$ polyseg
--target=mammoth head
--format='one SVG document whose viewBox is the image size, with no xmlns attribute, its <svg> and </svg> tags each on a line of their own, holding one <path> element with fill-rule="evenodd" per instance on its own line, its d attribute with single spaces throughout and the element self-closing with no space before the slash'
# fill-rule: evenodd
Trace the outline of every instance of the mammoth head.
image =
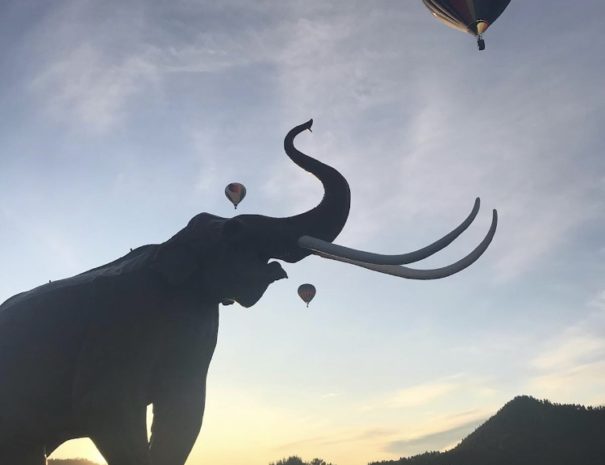
<svg viewBox="0 0 605 465">
<path fill-rule="evenodd" d="M 247 308 L 257 302 L 271 282 L 288 276 L 279 264 L 268 260 L 276 259 L 294 263 L 311 254 L 356 265 L 384 273 L 411 279 L 439 279 L 458 272 L 472 264 L 487 248 L 495 233 L 498 215 L 494 209 L 490 230 L 480 244 L 468 255 L 454 264 L 439 269 L 419 270 L 400 266 L 424 259 L 446 247 L 471 224 L 479 211 L 479 198 L 475 203 L 470 215 L 455 229 L 437 241 L 416 251 L 397 255 L 382 255 L 344 247 L 332 243 L 344 227 L 350 209 L 350 191 L 347 181 L 337 170 L 302 153 L 294 147 L 294 138 L 305 130 L 311 130 L 312 120 L 292 129 L 286 136 L 284 142 L 285 152 L 293 162 L 316 177 L 324 186 L 324 197 L 316 207 L 299 215 L 283 218 L 276 218 L 259 215 L 241 215 L 227 219 L 204 213 L 195 216 L 186 227 L 158 248 L 157 267 L 174 284 L 192 280 L 202 284 L 205 293 L 212 295 L 215 300 L 234 299 Z"/>
</svg>

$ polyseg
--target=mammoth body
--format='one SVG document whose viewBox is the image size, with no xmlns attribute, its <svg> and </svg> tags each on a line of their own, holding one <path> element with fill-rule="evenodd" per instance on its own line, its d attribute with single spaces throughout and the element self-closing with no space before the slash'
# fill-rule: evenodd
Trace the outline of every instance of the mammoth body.
<svg viewBox="0 0 605 465">
<path fill-rule="evenodd" d="M 13 297 L 0 306 L 0 464 L 44 464 L 44 457 L 66 440 L 79 437 L 90 437 L 110 465 L 184 464 L 202 425 L 207 372 L 217 340 L 220 302 L 231 298 L 246 306 L 254 305 L 271 283 L 286 276 L 281 266 L 259 252 L 257 243 L 239 218 L 230 220 L 203 213 L 193 218 L 185 228 L 163 244 L 144 246 L 111 263 L 70 278 L 49 283 Z M 146 406 L 153 403 L 152 441 L 147 441 Z"/>
<path fill-rule="evenodd" d="M 152 451 L 159 458 L 152 463 L 161 463 L 160 454 L 180 459 L 184 463 L 201 425 L 204 405 L 206 375 L 216 342 L 218 329 L 218 304 L 204 301 L 192 287 L 171 288 L 160 273 L 146 267 L 157 255 L 158 246 L 152 245 L 133 251 L 119 262 L 67 279 L 50 283 L 11 298 L 0 307 L 0 464 L 42 464 L 44 455 L 66 440 L 79 437 L 90 437 L 110 463 L 143 464 Z M 154 443 L 158 443 L 158 450 L 149 447 L 146 434 L 146 406 L 154 405 Z"/>
<path fill-rule="evenodd" d="M 486 250 L 495 233 L 497 218 L 495 210 L 488 235 L 469 255 L 451 265 L 433 270 L 417 270 L 401 266 L 427 257 L 446 247 L 470 225 L 479 210 L 478 198 L 470 215 L 458 227 L 432 244 L 416 251 L 398 255 L 382 255 L 343 247 L 332 243 L 345 225 L 349 212 L 350 193 L 347 181 L 338 171 L 298 151 L 292 142 L 297 135 L 311 128 L 312 120 L 290 130 L 284 141 L 285 152 L 293 162 L 316 177 L 323 185 L 324 197 L 315 208 L 293 217 L 275 218 L 259 215 L 241 215 L 227 219 L 204 213 L 198 214 L 180 231 L 164 243 L 143 246 L 108 264 L 67 279 L 52 282 L 10 298 L 0 306 L 0 465 L 42 465 L 50 452 L 67 439 L 89 436 L 110 465 L 183 465 L 200 431 L 204 409 L 206 377 L 217 339 L 219 304 L 234 301 L 247 308 L 257 303 L 272 282 L 288 277 L 280 264 L 269 259 L 295 263 L 312 253 L 387 274 L 412 279 L 436 279 L 454 274 L 472 264 Z M 146 407 L 153 403 L 152 440 L 147 440 Z"/>
</svg>

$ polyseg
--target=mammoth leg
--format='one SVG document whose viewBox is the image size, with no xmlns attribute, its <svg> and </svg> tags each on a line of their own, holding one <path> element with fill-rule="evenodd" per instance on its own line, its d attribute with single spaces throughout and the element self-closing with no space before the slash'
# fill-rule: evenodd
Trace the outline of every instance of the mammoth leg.
<svg viewBox="0 0 605 465">
<path fill-rule="evenodd" d="M 150 465 L 146 426 L 146 406 L 123 405 L 120 409 L 102 419 L 97 419 L 94 431 L 90 434 L 90 438 L 103 456 L 109 465 Z"/>
<path fill-rule="evenodd" d="M 43 445 L 33 445 L 30 444 L 26 445 L 16 445 L 7 450 L 0 450 L 0 464 L 39 465 L 46 465 L 46 458 Z"/>
<path fill-rule="evenodd" d="M 93 334 L 83 349 L 74 384 L 74 412 L 81 430 L 85 431 L 109 465 L 150 465 L 146 421 L 146 405 L 142 383 L 141 367 L 132 362 L 127 356 L 135 351 L 111 334 L 107 335 L 107 339 L 114 342 L 115 346 L 121 348 L 124 355 L 119 359 L 120 353 L 112 347 L 108 348 L 97 343 L 99 335 Z"/>
<path fill-rule="evenodd" d="M 171 335 L 169 348 L 163 352 L 163 358 L 158 367 L 158 373 L 162 374 L 156 378 L 153 397 L 153 420 L 150 447 L 152 465 L 184 465 L 201 429 L 205 403 L 207 373 L 216 342 L 218 330 L 218 307 L 214 306 L 201 312 L 183 312 L 169 321 L 166 325 L 167 334 Z"/>
<path fill-rule="evenodd" d="M 154 416 L 152 426 L 152 434 L 150 443 L 151 459 L 153 465 L 184 465 L 201 429 L 205 400 L 205 380 L 201 383 L 193 383 L 184 390 L 163 396 L 153 404 L 153 410 Z"/>
</svg>

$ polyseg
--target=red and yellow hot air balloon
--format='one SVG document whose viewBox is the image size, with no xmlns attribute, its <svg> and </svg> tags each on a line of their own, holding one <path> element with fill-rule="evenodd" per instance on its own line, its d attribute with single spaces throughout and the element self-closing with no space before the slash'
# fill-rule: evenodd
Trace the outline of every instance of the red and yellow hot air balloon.
<svg viewBox="0 0 605 465">
<path fill-rule="evenodd" d="M 314 297 L 316 293 L 316 291 L 315 287 L 311 284 L 306 283 L 299 286 L 298 290 L 298 294 L 303 301 L 305 302 L 307 307 L 308 307 L 310 302 Z"/>
<path fill-rule="evenodd" d="M 482 35 L 495 21 L 499 17 L 509 4 L 511 0 L 423 0 L 424 4 L 432 13 L 435 17 L 450 27 L 469 33 L 477 37 L 477 41 L 479 50 L 484 50 L 485 44 Z"/>
<path fill-rule="evenodd" d="M 231 183 L 226 186 L 225 190 L 225 194 L 227 198 L 231 201 L 235 209 L 237 209 L 237 205 L 243 200 L 246 194 L 246 189 L 244 185 L 240 183 L 234 182 L 236 183 Z"/>
</svg>

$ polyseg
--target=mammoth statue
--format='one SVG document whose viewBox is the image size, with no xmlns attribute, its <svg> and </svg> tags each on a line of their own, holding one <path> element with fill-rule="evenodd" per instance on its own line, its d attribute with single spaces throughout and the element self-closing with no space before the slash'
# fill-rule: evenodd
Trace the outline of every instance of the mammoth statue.
<svg viewBox="0 0 605 465">
<path fill-rule="evenodd" d="M 437 279 L 456 273 L 473 263 L 488 247 L 498 224 L 495 210 L 488 234 L 468 256 L 449 266 L 432 270 L 417 270 L 401 266 L 427 257 L 447 246 L 471 224 L 479 209 L 478 198 L 470 215 L 456 229 L 427 247 L 402 255 L 379 255 L 332 244 L 344 226 L 349 213 L 350 195 L 348 183 L 338 171 L 296 150 L 293 138 L 313 125 L 311 121 L 293 128 L 285 138 L 284 147 L 289 159 L 321 181 L 326 192 L 318 206 L 304 213 L 283 219 L 256 215 L 241 215 L 226 219 L 206 213 L 197 214 L 181 231 L 162 244 L 144 245 L 110 263 L 66 279 L 54 281 L 8 299 L 0 307 L 0 465 L 41 465 L 52 451 L 66 440 L 89 436 L 110 465 L 184 465 L 201 427 L 204 409 L 206 377 L 217 339 L 220 303 L 233 300 L 245 307 L 254 305 L 272 282 L 288 277 L 280 264 L 272 259 L 295 263 L 312 253 L 396 276 L 414 279 Z M 154 415 L 150 442 L 147 437 L 146 408 L 152 403 Z"/>
</svg>

